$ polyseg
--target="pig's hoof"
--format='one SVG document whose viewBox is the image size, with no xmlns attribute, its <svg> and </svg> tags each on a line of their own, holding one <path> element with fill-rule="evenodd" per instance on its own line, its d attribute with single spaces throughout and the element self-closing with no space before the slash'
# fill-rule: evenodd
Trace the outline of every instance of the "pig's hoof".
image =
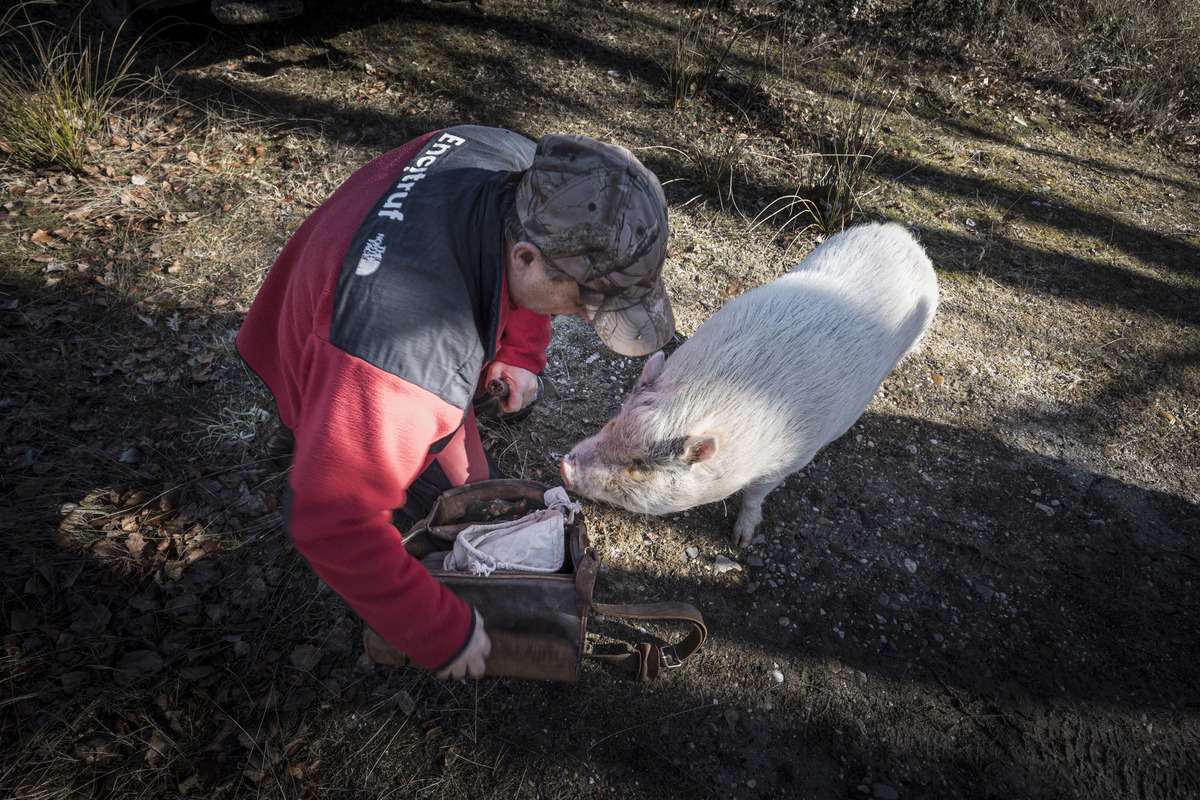
<svg viewBox="0 0 1200 800">
<path fill-rule="evenodd" d="M 743 495 L 741 509 L 738 514 L 731 537 L 731 542 L 735 547 L 744 548 L 749 546 L 762 519 L 761 504 L 761 499 L 754 503 L 748 503 Z"/>
<path fill-rule="evenodd" d="M 746 548 L 751 544 L 757 525 L 743 525 L 740 519 L 735 524 L 731 537 L 732 545 L 739 548 Z"/>
</svg>

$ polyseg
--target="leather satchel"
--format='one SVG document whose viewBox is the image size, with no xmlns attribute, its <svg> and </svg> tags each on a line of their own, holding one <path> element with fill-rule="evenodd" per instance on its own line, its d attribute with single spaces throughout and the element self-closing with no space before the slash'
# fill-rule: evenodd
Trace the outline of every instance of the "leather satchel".
<svg viewBox="0 0 1200 800">
<path fill-rule="evenodd" d="M 410 555 L 435 565 L 430 574 L 482 614 L 493 647 L 485 665 L 485 675 L 571 682 L 578 681 L 583 658 L 601 661 L 622 669 L 643 682 L 654 678 L 663 670 L 679 667 L 702 646 L 708 634 L 699 610 L 686 603 L 612 604 L 596 603 L 592 594 L 599 566 L 598 555 L 589 542 L 581 512 L 564 526 L 564 565 L 557 573 L 538 573 L 499 569 L 486 576 L 436 568 L 439 559 L 427 557 L 440 551 L 450 551 L 455 535 L 474 523 L 462 520 L 470 509 L 497 502 L 541 504 L 548 486 L 534 481 L 499 478 L 447 490 L 436 501 L 428 517 L 414 525 L 402 539 Z M 641 642 L 613 654 L 587 651 L 586 630 L 591 611 L 621 620 L 676 623 L 687 631 L 678 642 Z M 364 635 L 364 649 L 376 663 L 402 665 L 410 663 L 406 656 L 368 627 Z"/>
</svg>

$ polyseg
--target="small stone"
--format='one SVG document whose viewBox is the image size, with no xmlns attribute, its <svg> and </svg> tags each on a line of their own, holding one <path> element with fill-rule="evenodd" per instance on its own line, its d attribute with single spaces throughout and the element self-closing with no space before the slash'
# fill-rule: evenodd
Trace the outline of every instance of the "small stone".
<svg viewBox="0 0 1200 800">
<path fill-rule="evenodd" d="M 898 791 L 892 787 L 884 784 L 874 783 L 872 795 L 877 800 L 899 800 L 900 795 Z"/>
<path fill-rule="evenodd" d="M 689 560 L 693 560 L 698 557 L 699 551 L 698 547 L 693 546 L 685 549 L 684 554 Z"/>
<path fill-rule="evenodd" d="M 976 584 L 975 588 L 978 594 L 985 600 L 990 600 L 994 594 L 994 590 L 983 584 Z"/>
<path fill-rule="evenodd" d="M 721 575 L 733 571 L 741 571 L 742 568 L 740 564 L 722 555 L 718 555 L 715 560 L 713 570 L 715 575 Z"/>
<path fill-rule="evenodd" d="M 890 603 L 890 596 L 886 593 L 881 593 L 878 597 L 878 603 L 882 606 L 888 606 Z"/>
<path fill-rule="evenodd" d="M 790 621 L 788 617 L 784 616 L 779 618 L 778 623 L 781 627 L 786 627 L 790 625 Z"/>
<path fill-rule="evenodd" d="M 905 568 L 909 573 L 914 574 L 917 570 L 918 566 L 916 562 L 909 558 L 905 558 L 903 562 Z"/>
<path fill-rule="evenodd" d="M 764 566 L 764 562 L 762 558 L 756 555 L 749 555 L 746 560 L 747 565 L 751 567 L 760 568 Z"/>
<path fill-rule="evenodd" d="M 780 670 L 776 669 L 772 673 L 772 677 L 775 682 L 781 684 L 784 680 L 784 675 Z"/>
<path fill-rule="evenodd" d="M 827 657 L 826 664 L 829 669 L 832 673 L 837 674 L 841 672 L 843 668 L 842 664 L 838 659 L 831 657 Z"/>
</svg>

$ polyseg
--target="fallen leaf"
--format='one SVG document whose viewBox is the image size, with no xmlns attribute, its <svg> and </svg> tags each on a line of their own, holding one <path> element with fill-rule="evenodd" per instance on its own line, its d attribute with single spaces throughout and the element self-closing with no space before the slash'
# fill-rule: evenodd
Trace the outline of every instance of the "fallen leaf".
<svg viewBox="0 0 1200 800">
<path fill-rule="evenodd" d="M 120 686 L 129 686 L 144 678 L 149 678 L 161 670 L 163 665 L 162 656 L 155 650 L 136 650 L 129 652 L 116 664 L 116 669 L 113 675 Z"/>
<path fill-rule="evenodd" d="M 104 631 L 112 617 L 112 611 L 106 606 L 98 604 L 86 608 L 71 624 L 70 629 L 77 633 L 96 635 Z"/>
<path fill-rule="evenodd" d="M 105 539 L 97 542 L 91 547 L 91 552 L 102 560 L 115 559 L 120 559 L 128 556 L 128 551 L 112 540 Z"/>
<path fill-rule="evenodd" d="M 298 687 L 290 690 L 281 705 L 280 710 L 286 713 L 302 710 L 310 706 L 316 699 L 316 694 L 313 689 L 306 687 Z"/>
<path fill-rule="evenodd" d="M 134 531 L 126 538 L 125 545 L 131 557 L 136 560 L 140 558 L 146 543 L 144 536 L 139 531 Z"/>
<path fill-rule="evenodd" d="M 37 627 L 38 621 L 33 615 L 21 610 L 14 610 L 10 616 L 10 630 L 14 632 L 22 632 L 34 630 Z"/>
<path fill-rule="evenodd" d="M 174 744 L 167 734 L 156 727 L 152 732 L 145 755 L 145 763 L 152 768 L 163 765 L 174 748 Z"/>
<path fill-rule="evenodd" d="M 290 657 L 292 665 L 303 671 L 311 671 L 316 667 L 321 658 L 321 653 L 319 649 L 312 645 L 298 645 L 293 650 Z"/>
<path fill-rule="evenodd" d="M 1170 424 L 1175 424 L 1177 421 L 1177 417 L 1170 412 L 1163 410 L 1158 410 L 1157 413 L 1158 416 L 1166 421 Z"/>
</svg>

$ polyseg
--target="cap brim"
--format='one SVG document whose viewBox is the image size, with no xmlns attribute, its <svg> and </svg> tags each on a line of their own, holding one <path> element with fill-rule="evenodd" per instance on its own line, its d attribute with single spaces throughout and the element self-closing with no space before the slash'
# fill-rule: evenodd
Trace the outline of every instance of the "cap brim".
<svg viewBox="0 0 1200 800">
<path fill-rule="evenodd" d="M 596 309 L 589 309 L 592 325 L 601 339 L 610 349 L 624 356 L 642 356 L 655 352 L 669 342 L 675 331 L 675 321 L 663 282 L 659 280 L 650 291 L 638 298 L 611 297 Z"/>
</svg>

